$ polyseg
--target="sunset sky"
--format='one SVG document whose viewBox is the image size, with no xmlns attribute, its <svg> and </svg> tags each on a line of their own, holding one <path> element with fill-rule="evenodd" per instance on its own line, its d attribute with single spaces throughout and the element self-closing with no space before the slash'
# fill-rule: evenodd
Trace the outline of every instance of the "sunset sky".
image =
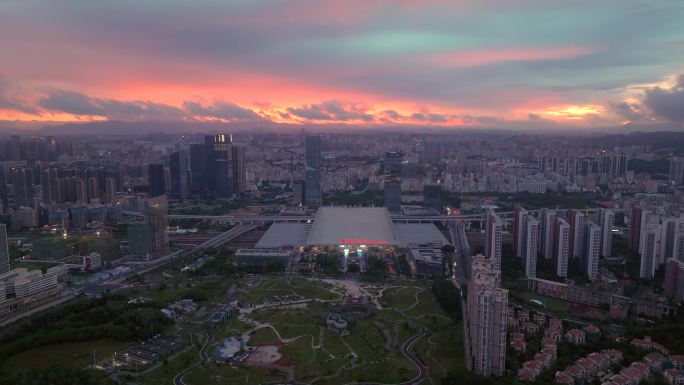
<svg viewBox="0 0 684 385">
<path fill-rule="evenodd" d="M 287 0 L 0 0 L 0 121 L 169 121 L 272 122 L 298 124 L 349 124 L 367 126 L 474 126 L 512 128 L 539 127 L 597 127 L 665 123 L 684 129 L 684 25 L 684 1 L 680 0 Z"/>
</svg>

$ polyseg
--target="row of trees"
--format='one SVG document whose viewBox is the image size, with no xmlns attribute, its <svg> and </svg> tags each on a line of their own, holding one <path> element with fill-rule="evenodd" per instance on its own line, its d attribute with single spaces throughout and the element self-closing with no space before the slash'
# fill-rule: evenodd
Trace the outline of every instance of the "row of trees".
<svg viewBox="0 0 684 385">
<path fill-rule="evenodd" d="M 31 369 L 9 372 L 0 372 L 0 385 L 64 385 L 113 385 L 114 383 L 106 373 L 98 370 L 90 369 L 85 370 L 69 369 L 56 366 L 45 369 Z"/>
<path fill-rule="evenodd" d="M 33 347 L 56 343 L 83 341 L 99 338 L 109 338 L 121 340 L 138 340 L 148 338 L 160 332 L 172 322 L 160 312 L 158 304 L 152 303 L 130 305 L 122 300 L 114 300 L 110 297 L 90 300 L 81 300 L 31 317 L 3 329 L 0 333 L 0 361 L 20 351 Z"/>
</svg>

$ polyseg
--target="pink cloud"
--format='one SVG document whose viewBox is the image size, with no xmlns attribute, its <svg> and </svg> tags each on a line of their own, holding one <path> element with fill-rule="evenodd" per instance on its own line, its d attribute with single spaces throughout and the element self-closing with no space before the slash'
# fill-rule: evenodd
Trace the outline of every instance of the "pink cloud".
<svg viewBox="0 0 684 385">
<path fill-rule="evenodd" d="M 434 66 L 454 68 L 461 68 L 474 67 L 504 62 L 526 61 L 559 60 L 582 56 L 597 52 L 597 49 L 588 47 L 559 47 L 561 48 L 540 49 L 532 48 L 512 49 L 508 48 L 498 49 L 489 49 L 462 51 L 436 54 L 426 56 L 422 60 Z"/>
</svg>

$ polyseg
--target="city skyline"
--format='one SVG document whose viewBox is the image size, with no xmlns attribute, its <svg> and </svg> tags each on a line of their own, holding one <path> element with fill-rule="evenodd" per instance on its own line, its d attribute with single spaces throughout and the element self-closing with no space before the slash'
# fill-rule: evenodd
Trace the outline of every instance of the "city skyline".
<svg viewBox="0 0 684 385">
<path fill-rule="evenodd" d="M 681 129 L 684 117 L 679 107 L 684 100 L 684 36 L 678 21 L 684 16 L 684 6 L 673 1 L 580 1 L 555 4 L 534 0 L 512 3 L 501 1 L 332 1 L 250 1 L 183 3 L 124 2 L 108 3 L 76 2 L 60 4 L 37 0 L 0 2 L 0 40 L 4 54 L 0 63 L 0 128 L 38 127 L 53 123 L 116 121 L 130 122 L 227 123 L 236 128 L 339 127 L 414 129 L 418 128 L 577 129 L 582 128 Z"/>
</svg>

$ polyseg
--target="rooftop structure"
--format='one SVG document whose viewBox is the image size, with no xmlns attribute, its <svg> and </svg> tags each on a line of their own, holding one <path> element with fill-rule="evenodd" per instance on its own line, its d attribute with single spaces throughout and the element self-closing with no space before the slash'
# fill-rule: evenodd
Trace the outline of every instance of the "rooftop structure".
<svg viewBox="0 0 684 385">
<path fill-rule="evenodd" d="M 389 212 L 386 208 L 374 207 L 320 207 L 317 212 L 312 228 L 307 241 L 307 245 L 329 245 L 352 244 L 379 245 L 396 245 L 400 243 L 394 230 Z"/>
</svg>

